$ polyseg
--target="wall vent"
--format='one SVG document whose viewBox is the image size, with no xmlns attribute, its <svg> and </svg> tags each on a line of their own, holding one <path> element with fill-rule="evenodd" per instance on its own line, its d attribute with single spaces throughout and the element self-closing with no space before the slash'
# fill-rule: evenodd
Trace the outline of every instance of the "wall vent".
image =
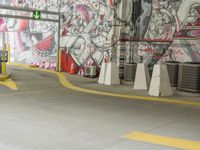
<svg viewBox="0 0 200 150">
<path fill-rule="evenodd" d="M 96 66 L 85 66 L 84 69 L 84 76 L 87 77 L 91 77 L 92 78 L 96 77 Z"/>
<path fill-rule="evenodd" d="M 135 78 L 137 64 L 135 63 L 127 63 L 129 64 L 125 64 L 124 69 L 124 79 L 125 81 L 129 81 L 134 82 Z"/>
<path fill-rule="evenodd" d="M 171 86 L 176 87 L 177 87 L 178 78 L 179 64 L 178 62 L 173 61 L 170 61 L 166 62 L 166 64 L 167 68 L 170 81 Z"/>
<path fill-rule="evenodd" d="M 182 63 L 184 64 L 179 64 L 179 72 L 178 81 L 178 85 L 177 89 L 182 90 L 194 92 L 200 92 L 200 63 Z"/>
</svg>

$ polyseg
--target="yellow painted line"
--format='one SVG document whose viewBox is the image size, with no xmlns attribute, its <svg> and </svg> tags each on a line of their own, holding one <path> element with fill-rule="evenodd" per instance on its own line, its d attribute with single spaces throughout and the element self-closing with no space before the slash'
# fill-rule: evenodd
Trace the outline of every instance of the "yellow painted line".
<svg viewBox="0 0 200 150">
<path fill-rule="evenodd" d="M 26 68 L 30 68 L 30 65 L 24 64 L 22 64 L 11 62 L 6 63 L 9 65 L 12 65 Z"/>
<path fill-rule="evenodd" d="M 18 90 L 16 83 L 12 80 L 10 79 L 8 79 L 4 81 L 0 81 L 0 85 L 6 86 L 7 87 L 11 89 L 12 90 Z"/>
<path fill-rule="evenodd" d="M 132 95 L 122 94 L 107 92 L 92 90 L 84 88 L 83 88 L 76 86 L 69 82 L 65 75 L 62 73 L 56 72 L 54 71 L 37 68 L 31 68 L 27 65 L 14 63 L 8 63 L 17 66 L 18 66 L 34 70 L 36 70 L 51 73 L 57 75 L 60 83 L 65 87 L 72 90 L 86 93 L 98 95 L 109 96 L 113 97 L 124 98 L 125 101 L 127 99 L 140 100 L 154 102 L 170 103 L 175 104 L 181 104 L 185 105 L 200 106 L 200 102 L 189 100 L 180 100 L 168 98 L 157 97 L 143 96 Z"/>
<path fill-rule="evenodd" d="M 181 149 L 186 150 L 200 150 L 200 142 L 188 140 L 176 138 L 167 137 L 161 136 L 150 134 L 143 133 L 139 132 L 135 132 L 124 136 L 124 138 L 128 139 L 129 140 L 133 140 L 148 143 L 164 146 L 169 147 Z"/>
</svg>

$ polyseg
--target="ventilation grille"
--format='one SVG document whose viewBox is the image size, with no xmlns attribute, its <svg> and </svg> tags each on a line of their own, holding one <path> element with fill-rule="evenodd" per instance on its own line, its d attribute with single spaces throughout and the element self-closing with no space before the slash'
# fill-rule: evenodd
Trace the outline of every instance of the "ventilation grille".
<svg viewBox="0 0 200 150">
<path fill-rule="evenodd" d="M 178 85 L 177 89 L 182 90 L 196 92 L 200 92 L 200 64 L 180 64 L 179 66 L 179 70 Z"/>
<path fill-rule="evenodd" d="M 96 77 L 96 66 L 85 66 L 84 71 L 84 76 L 87 77 Z"/>
<path fill-rule="evenodd" d="M 134 82 L 135 78 L 135 76 L 137 64 L 125 64 L 124 69 L 124 79 L 125 81 L 129 81 Z"/>
<path fill-rule="evenodd" d="M 177 87 L 178 77 L 178 75 L 179 63 L 166 63 L 169 77 L 171 86 L 176 87 Z"/>
</svg>

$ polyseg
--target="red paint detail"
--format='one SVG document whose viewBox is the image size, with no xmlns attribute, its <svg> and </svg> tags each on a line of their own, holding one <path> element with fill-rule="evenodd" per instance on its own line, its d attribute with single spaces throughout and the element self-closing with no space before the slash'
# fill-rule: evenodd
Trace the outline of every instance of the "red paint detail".
<svg viewBox="0 0 200 150">
<path fill-rule="evenodd" d="M 78 4 L 76 7 L 78 14 L 79 12 L 81 16 L 82 14 L 84 21 L 89 22 L 90 18 L 90 13 L 89 15 L 88 7 L 84 5 Z"/>
<path fill-rule="evenodd" d="M 181 39 L 195 39 L 200 38 L 200 36 L 190 37 L 192 36 L 177 36 L 174 38 Z"/>
<path fill-rule="evenodd" d="M 0 18 L 0 32 L 3 32 L 8 31 L 7 28 L 7 26 L 3 18 Z"/>
<path fill-rule="evenodd" d="M 67 36 L 67 34 L 69 31 L 65 28 L 62 33 L 62 36 Z"/>
<path fill-rule="evenodd" d="M 101 22 L 102 20 L 103 22 L 105 15 L 105 13 L 104 15 L 100 15 Z"/>
<path fill-rule="evenodd" d="M 20 20 L 19 22 L 19 26 L 18 31 L 25 31 L 28 27 L 28 20 Z"/>
<path fill-rule="evenodd" d="M 4 24 L 5 22 L 3 18 L 0 18 L 0 25 Z"/>
<path fill-rule="evenodd" d="M 146 49 L 140 51 L 144 51 L 150 53 L 155 52 L 155 50 L 150 48 Z"/>
<path fill-rule="evenodd" d="M 114 5 L 113 0 L 109 0 L 109 4 L 112 9 Z"/>
<path fill-rule="evenodd" d="M 64 49 L 63 53 L 62 51 L 61 64 L 62 70 L 71 74 L 77 74 L 80 68 L 73 59 L 70 53 L 66 53 L 66 49 Z"/>
<path fill-rule="evenodd" d="M 36 45 L 37 48 L 42 51 L 46 51 L 50 49 L 51 48 L 53 43 L 54 38 L 51 34 L 51 36 L 49 36 L 46 38 L 38 42 Z"/>
<path fill-rule="evenodd" d="M 200 26 L 200 18 L 198 18 L 194 23 L 195 26 Z"/>
<path fill-rule="evenodd" d="M 104 63 L 108 63 L 108 57 L 105 56 L 104 59 Z"/>
<path fill-rule="evenodd" d="M 67 71 L 67 59 L 66 50 L 65 48 L 62 52 L 61 57 L 61 65 L 62 71 Z"/>
<path fill-rule="evenodd" d="M 11 29 L 11 31 L 22 32 L 28 29 L 29 22 L 27 21 L 29 20 L 25 20 L 21 19 L 22 20 L 15 20 L 18 22 L 14 25 L 15 26 L 10 28 L 8 27 L 9 32 Z"/>
<path fill-rule="evenodd" d="M 153 59 L 154 60 L 158 60 L 162 58 L 162 56 L 158 55 L 160 56 L 153 56 L 152 60 Z"/>
<path fill-rule="evenodd" d="M 70 70 L 68 70 L 70 74 L 77 74 L 80 68 L 79 67 L 76 63 L 72 57 L 70 53 L 69 52 L 67 59 L 67 68 Z"/>
<path fill-rule="evenodd" d="M 78 68 L 77 64 L 76 63 L 72 63 L 70 67 L 70 69 L 69 73 L 72 74 L 77 74 L 79 69 Z"/>
<path fill-rule="evenodd" d="M 195 39 L 200 38 L 200 30 L 199 29 L 195 29 L 191 30 L 192 29 L 188 30 L 183 30 L 179 32 L 176 33 L 174 37 L 178 39 Z"/>
<path fill-rule="evenodd" d="M 158 38 L 152 39 L 140 39 L 132 37 L 130 38 L 120 38 L 120 41 L 123 42 L 128 41 L 141 42 L 173 42 L 173 40 L 165 39 Z"/>
<path fill-rule="evenodd" d="M 200 6 L 196 8 L 196 9 L 199 15 L 200 13 Z"/>
</svg>

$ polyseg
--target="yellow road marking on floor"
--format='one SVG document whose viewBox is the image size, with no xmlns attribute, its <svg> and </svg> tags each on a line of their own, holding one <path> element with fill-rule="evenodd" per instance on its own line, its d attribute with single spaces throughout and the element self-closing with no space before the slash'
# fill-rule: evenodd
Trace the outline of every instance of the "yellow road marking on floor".
<svg viewBox="0 0 200 150">
<path fill-rule="evenodd" d="M 0 85 L 6 86 L 7 87 L 11 89 L 12 90 L 18 90 L 16 83 L 12 80 L 10 79 L 8 79 L 4 81 L 0 81 Z"/>
<path fill-rule="evenodd" d="M 148 143 L 164 146 L 175 148 L 187 150 L 200 150 L 200 142 L 187 140 L 175 138 L 173 138 L 161 136 L 150 134 L 143 133 L 139 132 L 135 132 L 124 136 L 124 138 L 128 139 L 129 140 L 133 140 Z"/>
<path fill-rule="evenodd" d="M 187 105 L 200 106 L 200 102 L 189 100 L 181 100 L 166 98 L 158 97 L 142 96 L 130 95 L 122 94 L 107 92 L 92 90 L 84 88 L 83 88 L 76 86 L 69 82 L 65 75 L 62 73 L 56 72 L 54 71 L 37 68 L 31 68 L 30 66 L 22 64 L 13 63 L 9 63 L 9 64 L 26 68 L 34 70 L 36 70 L 51 73 L 57 75 L 60 83 L 65 87 L 72 90 L 86 93 L 98 95 L 109 96 L 115 97 L 128 99 L 141 100 L 145 101 L 160 102 L 165 103 L 182 104 Z"/>
</svg>

